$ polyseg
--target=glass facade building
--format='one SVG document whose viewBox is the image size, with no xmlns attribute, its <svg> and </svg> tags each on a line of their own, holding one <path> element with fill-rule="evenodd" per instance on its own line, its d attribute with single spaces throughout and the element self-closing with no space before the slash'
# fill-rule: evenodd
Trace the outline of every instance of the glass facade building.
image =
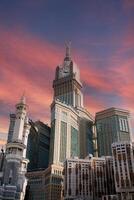
<svg viewBox="0 0 134 200">
<path fill-rule="evenodd" d="M 71 156 L 75 157 L 73 156 L 79 156 L 79 136 L 77 128 L 76 130 L 72 125 L 71 128 Z"/>
<path fill-rule="evenodd" d="M 30 132 L 28 138 L 27 155 L 27 157 L 29 160 L 30 161 L 28 165 L 28 171 L 38 170 L 41 169 L 46 169 L 48 166 L 49 160 L 49 156 L 50 138 L 50 127 L 47 126 L 47 125 L 40 121 L 35 122 L 35 123 L 31 121 L 31 123 L 30 121 L 31 127 Z"/>
<path fill-rule="evenodd" d="M 109 108 L 109 109 L 99 112 L 96 115 L 96 124 L 97 134 L 98 152 L 99 156 L 113 155 L 112 154 L 111 144 L 114 142 L 125 141 L 130 141 L 131 137 L 131 131 L 130 124 L 129 120 L 130 114 L 128 111 L 120 109 L 114 108 Z"/>
</svg>

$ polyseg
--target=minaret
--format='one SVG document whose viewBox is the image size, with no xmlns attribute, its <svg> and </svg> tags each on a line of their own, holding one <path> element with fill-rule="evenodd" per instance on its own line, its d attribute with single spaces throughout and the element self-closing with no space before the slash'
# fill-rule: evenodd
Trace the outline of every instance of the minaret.
<svg viewBox="0 0 134 200">
<path fill-rule="evenodd" d="M 24 123 L 25 121 L 27 108 L 25 96 L 23 95 L 21 98 L 19 103 L 17 104 L 16 105 L 16 117 L 14 129 L 13 136 L 12 140 L 17 142 L 18 141 L 22 141 L 24 136 L 23 135 Z"/>
<path fill-rule="evenodd" d="M 27 178 L 26 180 L 25 174 L 27 170 L 28 159 L 26 159 L 26 155 L 27 141 L 30 128 L 27 115 L 27 107 L 26 103 L 25 96 L 23 95 L 20 100 L 18 104 L 16 106 L 16 110 L 15 117 L 16 115 L 13 133 L 11 141 L 7 143 L 6 148 L 6 155 L 5 159 L 6 159 L 4 170 L 4 185 L 15 186 L 16 186 L 17 193 L 18 193 L 20 197 L 19 199 L 22 200 L 24 199 L 25 193 L 25 189 L 27 182 Z"/>
</svg>

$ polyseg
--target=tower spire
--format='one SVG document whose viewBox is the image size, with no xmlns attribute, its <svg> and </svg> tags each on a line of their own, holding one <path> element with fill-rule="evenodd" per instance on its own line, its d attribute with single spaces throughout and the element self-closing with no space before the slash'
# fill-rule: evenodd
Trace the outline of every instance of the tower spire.
<svg viewBox="0 0 134 200">
<path fill-rule="evenodd" d="M 26 104 L 26 100 L 25 93 L 24 91 L 20 99 L 20 103 L 25 104 Z"/>
<path fill-rule="evenodd" d="M 70 41 L 65 43 L 66 48 L 66 52 L 65 59 L 63 60 L 69 61 L 67 60 L 71 60 L 71 42 Z"/>
</svg>

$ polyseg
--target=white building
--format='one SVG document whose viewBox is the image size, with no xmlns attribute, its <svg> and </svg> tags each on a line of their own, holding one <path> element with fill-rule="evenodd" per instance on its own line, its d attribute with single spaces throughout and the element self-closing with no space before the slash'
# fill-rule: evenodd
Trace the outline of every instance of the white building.
<svg viewBox="0 0 134 200">
<path fill-rule="evenodd" d="M 96 144 L 94 141 L 95 136 L 94 125 L 94 119 L 92 115 L 85 109 L 83 101 L 82 84 L 80 80 L 80 72 L 76 63 L 72 60 L 70 50 L 70 45 L 66 45 L 66 54 L 64 60 L 62 64 L 56 68 L 55 79 L 53 82 L 54 95 L 52 104 L 51 105 L 51 123 L 50 158 L 50 166 L 46 171 L 52 167 L 63 168 L 63 164 L 66 159 L 74 156 L 78 156 L 81 158 L 83 158 L 90 153 L 95 155 L 96 151 Z M 50 179 L 49 186 L 50 190 L 47 190 L 47 198 L 51 197 L 51 200 L 57 200 L 56 196 L 60 196 L 62 193 L 62 181 L 57 183 L 59 184 L 55 188 L 54 186 L 53 179 Z M 56 170 L 49 174 L 50 177 L 56 176 Z M 45 188 L 48 188 L 47 183 Z M 62 199 L 62 195 L 59 199 L 58 200 Z"/>
<path fill-rule="evenodd" d="M 115 180 L 116 192 L 121 195 L 121 200 L 134 200 L 134 143 L 128 142 L 119 142 L 117 143 L 113 143 L 112 146 L 113 159 L 114 167 L 114 176 Z"/>
<path fill-rule="evenodd" d="M 78 156 L 83 158 L 90 153 L 94 154 L 96 149 L 94 141 L 94 119 L 92 115 L 85 109 L 83 103 L 82 84 L 80 80 L 80 72 L 75 62 L 72 60 L 70 52 L 70 47 L 71 46 L 67 45 L 66 50 L 66 55 L 62 65 L 57 67 L 56 70 L 55 80 L 53 81 L 54 95 L 53 101 L 51 105 L 51 133 L 50 156 L 50 164 L 57 164 L 62 165 L 66 158 L 70 158 L 72 156 Z"/>
<path fill-rule="evenodd" d="M 88 199 L 93 200 L 97 200 L 101 199 L 105 195 L 111 195 L 115 194 L 114 179 L 113 168 L 113 164 L 112 157 L 103 157 L 101 158 L 93 157 L 90 155 L 84 159 L 79 159 L 77 158 L 67 159 L 64 164 L 64 198 L 67 200 L 80 199 L 84 200 Z"/>
<path fill-rule="evenodd" d="M 28 159 L 26 159 L 26 155 L 27 141 L 30 128 L 27 115 L 27 106 L 25 101 L 25 97 L 23 96 L 20 101 L 16 106 L 15 120 L 13 132 L 10 136 L 10 142 L 9 140 L 6 146 L 5 159 L 3 169 L 2 173 L 1 171 L 2 180 L 0 188 L 0 199 L 3 200 L 9 199 L 16 200 L 23 200 L 25 196 L 25 191 L 27 183 L 27 178 L 26 180 L 25 174 L 27 170 Z"/>
</svg>

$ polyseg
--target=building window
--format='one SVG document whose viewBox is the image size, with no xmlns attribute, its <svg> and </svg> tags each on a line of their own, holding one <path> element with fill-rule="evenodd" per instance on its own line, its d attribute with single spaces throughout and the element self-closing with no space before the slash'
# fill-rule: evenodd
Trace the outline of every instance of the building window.
<svg viewBox="0 0 134 200">
<path fill-rule="evenodd" d="M 120 131 L 128 132 L 128 124 L 127 119 L 121 118 L 119 119 Z"/>
<path fill-rule="evenodd" d="M 60 137 L 61 135 L 60 140 L 60 162 L 63 162 L 66 158 L 66 151 L 67 137 L 67 123 L 66 123 L 62 121 L 61 122 L 61 126 Z"/>
<path fill-rule="evenodd" d="M 79 156 L 79 145 L 78 134 L 78 130 L 71 126 L 71 156 Z"/>
</svg>

